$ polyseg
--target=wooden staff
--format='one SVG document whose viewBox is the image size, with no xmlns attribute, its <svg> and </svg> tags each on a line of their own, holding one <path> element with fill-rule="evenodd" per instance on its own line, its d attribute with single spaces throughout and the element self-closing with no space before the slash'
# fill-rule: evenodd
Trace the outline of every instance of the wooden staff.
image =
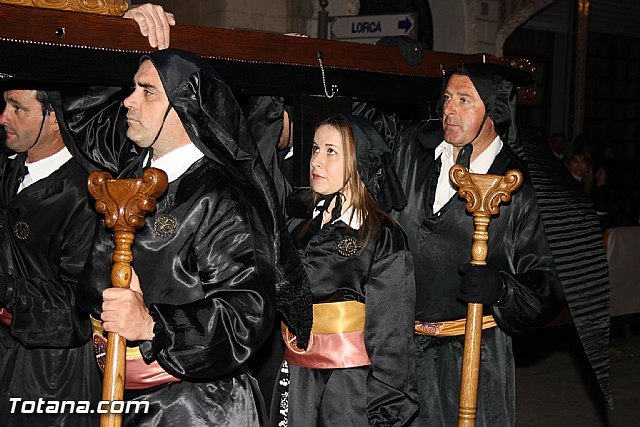
<svg viewBox="0 0 640 427">
<path fill-rule="evenodd" d="M 454 165 L 450 170 L 450 179 L 458 188 L 458 194 L 467 200 L 466 210 L 473 214 L 474 228 L 471 265 L 476 266 L 486 265 L 488 232 L 488 228 L 491 216 L 499 213 L 499 204 L 510 200 L 511 194 L 521 186 L 523 179 L 522 173 L 517 170 L 510 170 L 503 176 L 498 175 L 478 174 L 469 173 L 466 167 L 459 165 Z M 482 328 L 483 305 L 478 303 L 469 303 L 466 321 L 464 349 L 462 365 L 461 385 L 458 427 L 474 427 L 476 415 Z"/>
<path fill-rule="evenodd" d="M 107 172 L 95 172 L 90 175 L 88 181 L 88 191 L 96 201 L 96 210 L 105 215 L 105 226 L 114 230 L 115 251 L 112 257 L 111 283 L 113 287 L 129 288 L 131 277 L 131 263 L 133 259 L 131 247 L 135 237 L 135 229 L 144 225 L 146 213 L 155 210 L 157 197 L 164 193 L 168 185 L 168 179 L 166 173 L 158 169 L 150 168 L 144 171 L 143 178 L 133 179 L 113 179 Z M 108 332 L 106 360 L 103 382 L 102 400 L 115 401 L 122 401 L 124 393 L 125 363 L 126 342 L 124 338 L 113 332 Z M 122 415 L 108 412 L 100 416 L 100 427 L 121 427 Z"/>
</svg>

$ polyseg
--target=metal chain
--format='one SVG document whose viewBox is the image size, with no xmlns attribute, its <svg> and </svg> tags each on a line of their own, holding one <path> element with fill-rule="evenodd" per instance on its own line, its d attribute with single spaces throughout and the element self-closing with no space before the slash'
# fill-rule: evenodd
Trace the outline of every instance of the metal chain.
<svg viewBox="0 0 640 427">
<path fill-rule="evenodd" d="M 331 87 L 331 94 L 328 93 L 326 81 L 325 72 L 322 60 L 323 55 L 324 54 L 320 51 L 317 52 L 317 56 L 319 63 L 320 67 L 322 76 L 322 81 L 325 94 L 327 98 L 331 98 L 335 96 L 339 92 L 339 88 L 336 84 L 332 84 Z"/>
</svg>

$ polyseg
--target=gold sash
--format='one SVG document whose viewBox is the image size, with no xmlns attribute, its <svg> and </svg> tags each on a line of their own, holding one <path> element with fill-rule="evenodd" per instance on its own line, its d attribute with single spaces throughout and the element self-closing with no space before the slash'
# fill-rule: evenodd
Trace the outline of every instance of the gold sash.
<svg viewBox="0 0 640 427">
<path fill-rule="evenodd" d="M 312 332 L 318 334 L 338 333 L 360 331 L 364 330 L 365 318 L 365 304 L 355 301 L 341 301 L 343 302 L 313 304 L 313 321 Z"/>
<path fill-rule="evenodd" d="M 285 360 L 293 365 L 316 369 L 335 369 L 371 365 L 364 341 L 364 332 L 366 308 L 365 304 L 354 301 L 343 301 L 332 303 L 321 303 L 313 305 L 314 318 L 309 344 L 306 350 L 297 347 L 296 339 L 283 322 L 282 327 L 282 334 L 286 345 L 285 352 Z"/>
</svg>

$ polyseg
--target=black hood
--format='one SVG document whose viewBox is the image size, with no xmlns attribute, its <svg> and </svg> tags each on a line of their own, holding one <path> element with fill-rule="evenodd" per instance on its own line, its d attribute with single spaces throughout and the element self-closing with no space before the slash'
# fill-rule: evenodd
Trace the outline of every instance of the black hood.
<svg viewBox="0 0 640 427">
<path fill-rule="evenodd" d="M 407 205 L 406 197 L 393 167 L 392 154 L 381 135 L 369 120 L 355 116 L 347 116 L 346 118 L 350 125 L 354 136 L 356 147 L 357 166 L 360 177 L 369 192 L 384 211 L 388 211 L 392 209 L 401 210 Z"/>
<path fill-rule="evenodd" d="M 274 248 L 277 278 L 276 289 L 276 300 L 277 308 L 298 338 L 299 345 L 305 348 L 309 338 L 312 320 L 311 295 L 308 279 L 296 252 L 281 214 L 276 190 L 271 177 L 261 159 L 256 145 L 242 111 L 230 89 L 208 61 L 190 52 L 174 49 L 166 49 L 142 56 L 140 62 L 150 60 L 158 71 L 170 104 L 175 110 L 192 142 L 209 158 L 223 166 L 235 178 L 259 190 L 267 203 L 274 225 Z"/>
<path fill-rule="evenodd" d="M 217 160 L 230 159 L 241 161 L 250 161 L 258 157 L 257 150 L 241 110 L 231 90 L 209 62 L 191 52 L 175 49 L 167 49 L 141 56 L 140 63 L 150 60 L 158 72 L 170 104 L 175 109 L 191 140 L 206 156 Z"/>
</svg>

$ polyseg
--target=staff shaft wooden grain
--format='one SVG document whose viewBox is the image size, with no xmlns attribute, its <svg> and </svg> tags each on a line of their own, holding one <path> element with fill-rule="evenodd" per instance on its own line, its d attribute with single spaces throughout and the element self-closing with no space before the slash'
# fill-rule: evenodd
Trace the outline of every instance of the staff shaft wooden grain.
<svg viewBox="0 0 640 427">
<path fill-rule="evenodd" d="M 467 313 L 465 329 L 465 336 L 461 376 L 461 387 L 458 422 L 458 427 L 470 427 L 475 426 L 478 390 L 478 382 L 480 365 L 482 332 L 483 304 L 475 303 L 469 303 Z M 472 247 L 472 265 L 477 266 L 486 265 L 487 246 L 488 234 L 487 229 L 491 218 L 478 212 L 474 212 L 474 231 Z"/>
<path fill-rule="evenodd" d="M 124 396 L 126 340 L 115 332 L 108 332 L 107 339 L 107 348 L 103 381 L 102 401 L 122 401 Z M 133 259 L 131 248 L 135 238 L 135 232 L 127 227 L 115 227 L 114 232 L 114 241 L 116 246 L 112 258 L 113 264 L 111 272 L 111 283 L 113 287 L 129 288 L 131 277 L 131 263 Z M 100 416 L 100 427 L 119 427 L 121 423 L 121 415 L 108 412 Z"/>
<path fill-rule="evenodd" d="M 491 175 L 470 174 L 466 168 L 460 165 L 454 165 L 450 171 L 450 179 L 459 188 L 458 194 L 467 200 L 467 211 L 473 213 L 474 227 L 471 265 L 476 266 L 486 265 L 486 259 L 488 252 L 488 227 L 492 216 L 499 212 L 499 202 L 509 202 L 512 192 L 519 188 L 522 183 L 522 173 L 515 170 L 508 171 L 505 176 Z M 469 302 L 465 328 L 465 338 L 462 365 L 458 427 L 475 427 L 481 352 L 483 304 Z"/>
</svg>

